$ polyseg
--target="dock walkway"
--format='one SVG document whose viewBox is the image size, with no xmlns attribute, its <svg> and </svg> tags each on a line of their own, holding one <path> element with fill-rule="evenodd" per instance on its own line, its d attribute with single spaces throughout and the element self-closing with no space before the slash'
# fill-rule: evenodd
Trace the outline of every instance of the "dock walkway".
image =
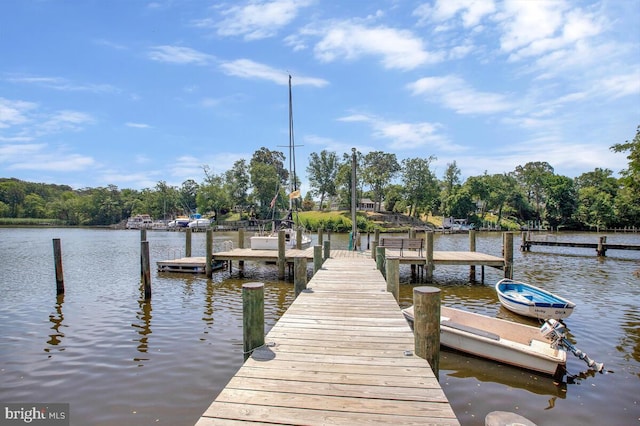
<svg viewBox="0 0 640 426">
<path fill-rule="evenodd" d="M 354 425 L 409 424 L 460 425 L 427 361 L 414 355 L 414 336 L 392 294 L 386 291 L 386 283 L 373 260 L 361 252 L 336 251 L 324 263 L 297 298 L 265 337 L 265 346 L 255 350 L 198 421 L 197 426 L 248 423 L 302 425 Z"/>
</svg>

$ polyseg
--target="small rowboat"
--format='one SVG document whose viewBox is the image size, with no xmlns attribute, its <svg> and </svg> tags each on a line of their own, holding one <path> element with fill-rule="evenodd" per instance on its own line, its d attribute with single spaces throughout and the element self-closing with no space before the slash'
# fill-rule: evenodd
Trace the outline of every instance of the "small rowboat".
<svg viewBox="0 0 640 426">
<path fill-rule="evenodd" d="M 500 303 L 507 309 L 521 315 L 541 319 L 563 319 L 569 317 L 572 313 L 575 307 L 575 303 L 533 285 L 509 279 L 502 279 L 496 283 L 495 287 Z"/>
<path fill-rule="evenodd" d="M 566 351 L 558 347 L 553 347 L 541 332 L 539 328 L 445 306 L 441 306 L 440 333 L 440 345 L 484 358 L 549 375 L 554 375 L 562 371 L 566 363 Z M 410 306 L 402 311 L 409 323 L 413 325 L 414 321 L 414 307 Z"/>
</svg>

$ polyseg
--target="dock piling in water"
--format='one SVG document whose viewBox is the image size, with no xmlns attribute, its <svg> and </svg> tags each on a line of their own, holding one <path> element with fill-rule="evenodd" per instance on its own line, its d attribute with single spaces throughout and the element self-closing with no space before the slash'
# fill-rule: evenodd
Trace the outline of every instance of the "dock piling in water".
<svg viewBox="0 0 640 426">
<path fill-rule="evenodd" d="M 243 344 L 245 360 L 250 356 L 252 351 L 257 348 L 264 345 L 265 341 L 264 322 L 264 284 L 260 282 L 250 282 L 242 285 L 243 315 Z"/>
<path fill-rule="evenodd" d="M 61 243 L 59 238 L 55 238 L 53 241 L 54 263 L 55 265 L 56 287 L 56 294 L 59 295 L 64 294 L 65 291 L 64 286 L 64 279 L 62 258 L 61 247 Z"/>
<path fill-rule="evenodd" d="M 415 352 L 417 356 L 426 359 L 432 368 L 435 376 L 439 381 L 440 328 L 440 308 L 441 304 L 440 297 L 440 289 L 428 286 L 422 286 L 420 287 L 415 287 L 413 291 Z"/>
<path fill-rule="evenodd" d="M 150 272 L 149 249 L 149 241 L 141 241 L 141 248 L 142 274 L 142 283 L 144 291 L 144 296 L 145 300 L 151 300 L 151 276 Z"/>
</svg>

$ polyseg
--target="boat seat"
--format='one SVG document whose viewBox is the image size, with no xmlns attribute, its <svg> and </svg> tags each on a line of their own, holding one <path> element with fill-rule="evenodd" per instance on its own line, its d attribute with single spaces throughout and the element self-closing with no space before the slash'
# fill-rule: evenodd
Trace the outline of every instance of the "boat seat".
<svg viewBox="0 0 640 426">
<path fill-rule="evenodd" d="M 441 325 L 451 328 L 466 332 L 472 334 L 498 341 L 500 340 L 500 336 L 497 334 L 480 329 L 451 321 L 445 320 L 447 321 L 441 321 Z"/>
</svg>

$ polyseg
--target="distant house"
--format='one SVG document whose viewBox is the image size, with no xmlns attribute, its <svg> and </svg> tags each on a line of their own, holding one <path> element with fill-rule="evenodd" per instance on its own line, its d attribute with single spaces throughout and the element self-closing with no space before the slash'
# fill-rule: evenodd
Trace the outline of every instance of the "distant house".
<svg viewBox="0 0 640 426">
<path fill-rule="evenodd" d="M 375 202 L 368 198 L 361 198 L 357 205 L 357 210 L 362 211 L 374 211 L 375 209 Z"/>
</svg>

